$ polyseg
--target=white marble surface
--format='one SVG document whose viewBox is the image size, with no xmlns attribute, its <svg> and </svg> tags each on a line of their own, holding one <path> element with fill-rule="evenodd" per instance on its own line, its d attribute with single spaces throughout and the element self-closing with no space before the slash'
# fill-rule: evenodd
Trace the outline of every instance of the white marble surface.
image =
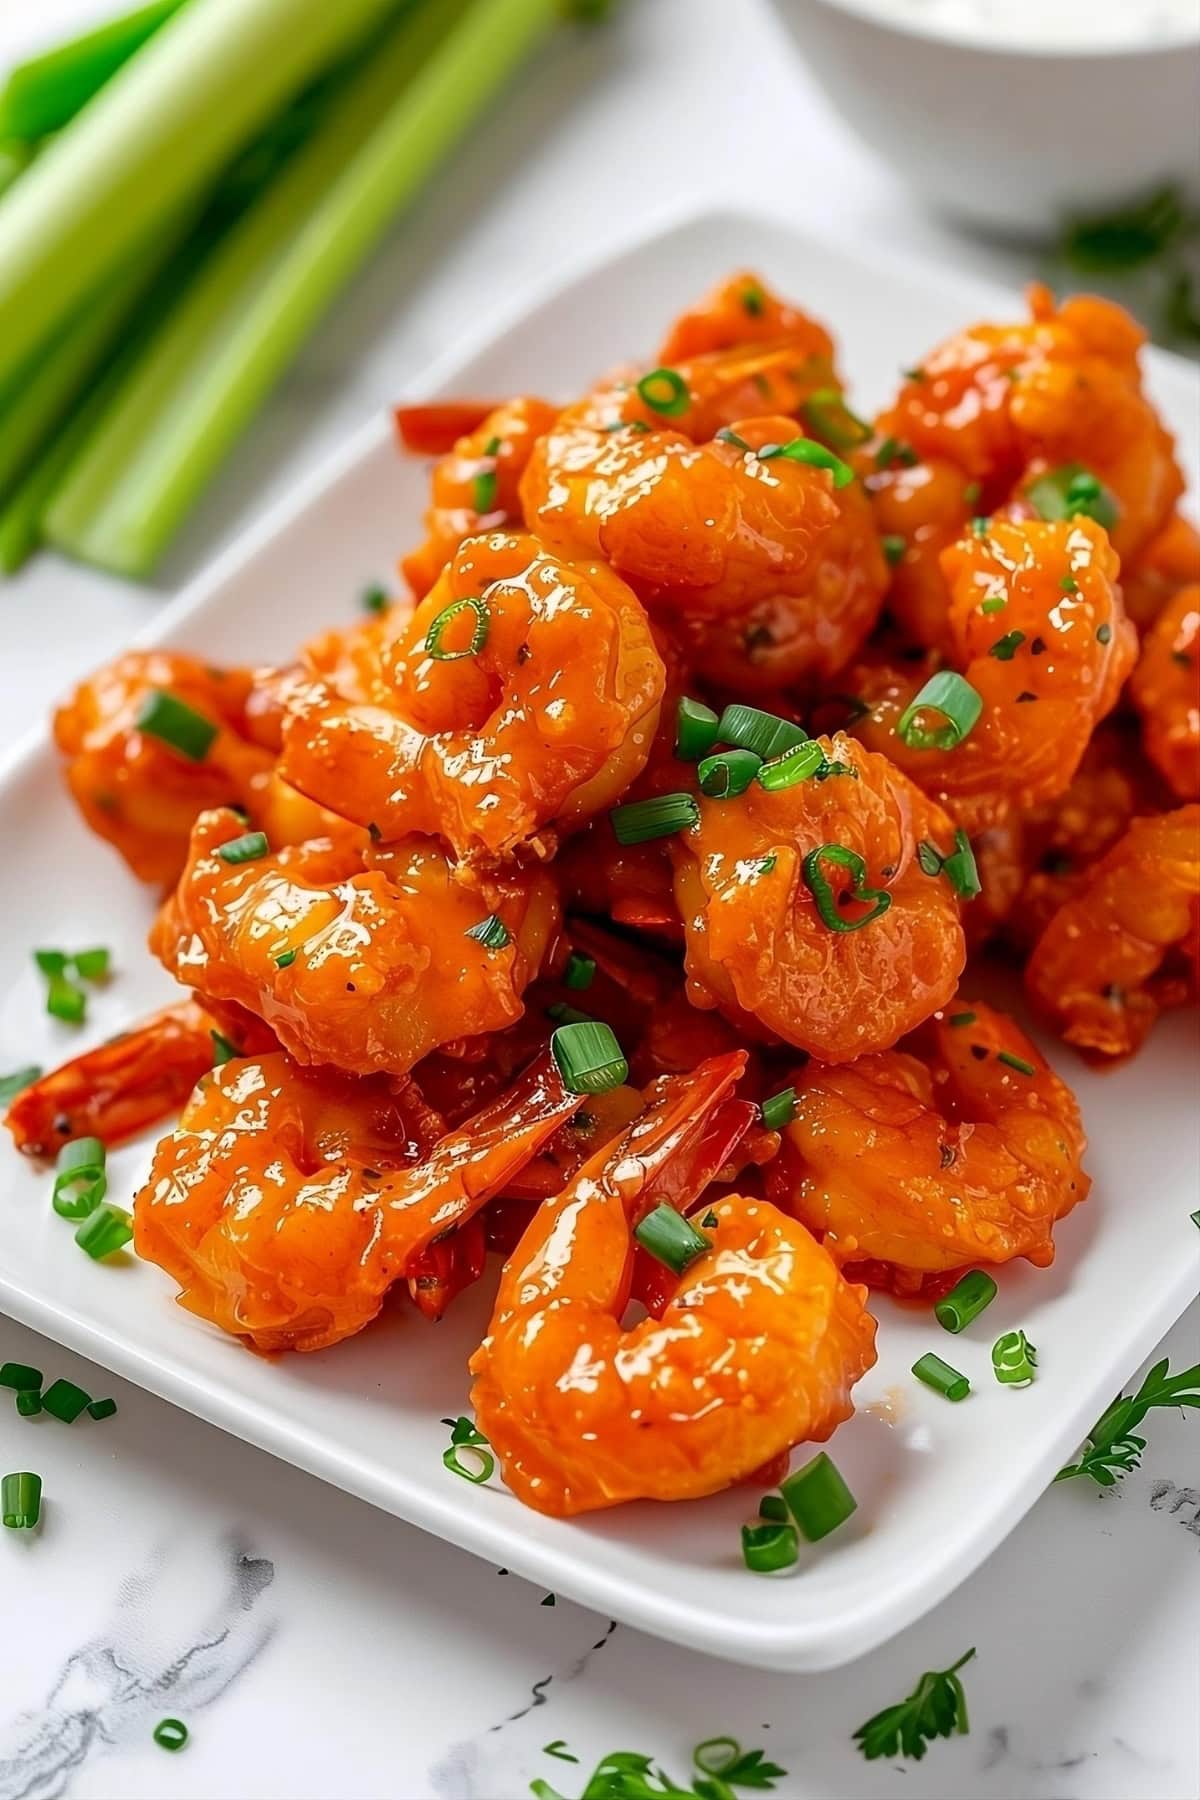
<svg viewBox="0 0 1200 1800">
<path fill-rule="evenodd" d="M 616 1748 L 642 1749 L 683 1779 L 695 1740 L 728 1730 L 790 1771 L 777 1791 L 797 1800 L 861 1800 L 891 1792 L 921 1800 L 1194 1800 L 1200 1786 L 1197 1739 L 1200 1482 L 1196 1436 L 1177 1414 L 1152 1420 L 1144 1468 L 1109 1496 L 1079 1482 L 1053 1488 L 986 1566 L 925 1620 L 851 1669 L 804 1679 L 750 1673 L 661 1645 L 477 1563 L 110 1378 L 3 1320 L 0 1352 L 119 1399 L 120 1413 L 102 1424 L 19 1421 L 0 1406 L 0 1465 L 38 1467 L 48 1495 L 41 1532 L 0 1542 L 0 1800 L 159 1800 L 409 1800 L 516 1800 L 536 1775 L 574 1796 L 599 1755 Z M 592 238 L 614 236 L 692 197 L 762 197 L 808 225 L 1019 282 L 1031 271 L 1022 253 L 969 244 L 925 216 L 846 138 L 791 55 L 765 0 L 629 0 L 611 29 L 588 37 L 565 33 L 435 184 L 326 324 L 201 508 L 158 583 L 164 594 L 493 304 L 502 305 Z M 0 750 L 34 722 L 64 685 L 153 616 L 158 596 L 45 559 L 0 593 Z M 854 1726 L 973 1644 L 979 1655 L 966 1671 L 972 1735 L 936 1745 L 921 1765 L 864 1764 L 850 1741 Z M 100 10 L 96 0 L 0 4 L 0 59 Z M 186 1718 L 193 1740 L 175 1759 L 153 1746 L 149 1731 L 164 1713 Z M 1163 1346 L 1175 1365 L 1196 1360 L 1200 1313 L 1194 1308 Z M 555 1738 L 581 1758 L 577 1768 L 541 1752 Z"/>
</svg>

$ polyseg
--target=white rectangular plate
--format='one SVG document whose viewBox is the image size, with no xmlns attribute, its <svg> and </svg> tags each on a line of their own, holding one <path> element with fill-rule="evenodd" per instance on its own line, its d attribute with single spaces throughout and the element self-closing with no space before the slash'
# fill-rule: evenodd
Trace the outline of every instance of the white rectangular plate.
<svg viewBox="0 0 1200 1800">
<path fill-rule="evenodd" d="M 568 1524 L 536 1516 L 498 1487 L 474 1488 L 443 1470 L 444 1416 L 466 1406 L 466 1358 L 485 1326 L 488 1282 L 466 1297 L 436 1330 L 400 1307 L 358 1339 L 319 1355 L 260 1359 L 174 1306 L 169 1279 L 149 1265 L 97 1266 L 75 1250 L 68 1227 L 49 1210 L 49 1180 L 0 1146 L 0 1305 L 16 1317 L 216 1424 L 475 1553 L 656 1634 L 750 1664 L 803 1670 L 834 1666 L 866 1651 L 928 1609 L 980 1562 L 1029 1507 L 1112 1394 L 1200 1286 L 1200 1236 L 1188 1218 L 1197 1194 L 1194 1037 L 1185 1018 L 1168 1019 L 1129 1069 L 1092 1075 L 1060 1048 L 1052 1054 L 1079 1091 L 1089 1132 L 1093 1197 L 1060 1228 L 1058 1262 L 1047 1272 L 1012 1266 L 985 1321 L 953 1344 L 953 1360 L 973 1379 L 973 1396 L 955 1407 L 917 1385 L 907 1371 L 922 1350 L 948 1346 L 930 1316 L 880 1300 L 880 1361 L 858 1390 L 859 1413 L 836 1437 L 836 1458 L 860 1501 L 856 1518 L 783 1579 L 756 1578 L 742 1568 L 737 1525 L 751 1505 L 747 1490 L 687 1506 L 636 1505 Z M 1016 297 L 950 282 L 940 273 L 866 261 L 761 219 L 722 213 L 690 219 L 603 262 L 431 377 L 427 390 L 492 395 L 524 390 L 567 395 L 611 363 L 650 350 L 670 315 L 728 269 L 749 264 L 834 326 L 861 406 L 882 403 L 901 367 L 969 319 L 1018 315 Z M 49 1065 L 110 1034 L 169 995 L 143 944 L 152 906 L 108 848 L 86 833 L 63 792 L 52 751 L 43 737 L 14 759 L 0 785 L 0 1071 L 34 1059 Z M 383 420 L 164 613 L 146 640 L 193 648 L 218 661 L 285 659 L 303 636 L 354 611 L 356 594 L 418 536 L 426 470 L 397 456 Z M 31 947 L 111 944 L 118 973 L 77 1035 L 46 1018 Z M 1152 355 L 1152 387 L 1194 467 L 1197 378 L 1181 362 Z M 991 1378 L 987 1348 L 1000 1331 L 1020 1325 L 1040 1349 L 1039 1381 L 1027 1392 L 1004 1391 Z M 147 1142 L 112 1155 L 110 1192 L 130 1196 L 149 1165 Z"/>
</svg>

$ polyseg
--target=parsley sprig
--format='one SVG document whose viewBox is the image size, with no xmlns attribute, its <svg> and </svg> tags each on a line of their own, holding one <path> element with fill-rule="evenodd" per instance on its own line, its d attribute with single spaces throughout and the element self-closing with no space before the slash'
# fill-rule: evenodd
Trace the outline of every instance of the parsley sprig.
<svg viewBox="0 0 1200 1800">
<path fill-rule="evenodd" d="M 1147 1441 L 1134 1430 L 1154 1407 L 1200 1407 L 1200 1363 L 1172 1377 L 1165 1357 L 1150 1370 L 1136 1394 L 1118 1396 L 1092 1429 L 1077 1461 L 1062 1468 L 1055 1477 L 1056 1482 L 1076 1476 L 1086 1476 L 1107 1489 L 1138 1465 Z"/>
<path fill-rule="evenodd" d="M 886 1708 L 857 1729 L 852 1735 L 866 1759 L 900 1755 L 919 1760 L 925 1755 L 927 1744 L 936 1738 L 968 1733 L 969 1723 L 965 1693 L 957 1672 L 977 1654 L 973 1647 L 946 1671 L 926 1671 L 904 1701 Z"/>
<path fill-rule="evenodd" d="M 771 1790 L 788 1771 L 769 1761 L 762 1750 L 743 1751 L 736 1739 L 723 1736 L 700 1743 L 692 1753 L 697 1772 L 692 1786 L 680 1787 L 667 1772 L 642 1753 L 623 1751 L 611 1752 L 599 1761 L 578 1800 L 737 1800 L 735 1789 Z M 540 1778 L 529 1785 L 536 1800 L 566 1800 Z M 562 1756 L 559 1739 L 550 1753 Z"/>
</svg>

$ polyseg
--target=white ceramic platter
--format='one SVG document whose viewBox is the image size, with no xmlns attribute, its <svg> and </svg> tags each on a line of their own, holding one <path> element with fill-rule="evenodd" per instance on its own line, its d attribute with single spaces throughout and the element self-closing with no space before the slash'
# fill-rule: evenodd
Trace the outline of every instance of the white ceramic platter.
<svg viewBox="0 0 1200 1800">
<path fill-rule="evenodd" d="M 746 1490 L 688 1506 L 637 1505 L 569 1524 L 535 1516 L 498 1487 L 473 1487 L 443 1470 L 444 1416 L 466 1405 L 465 1359 L 484 1328 L 489 1283 L 482 1283 L 435 1329 L 400 1307 L 359 1338 L 321 1355 L 261 1359 L 175 1307 L 171 1282 L 155 1267 L 94 1265 L 50 1210 L 48 1178 L 0 1146 L 0 1305 L 15 1317 L 212 1422 L 473 1552 L 652 1633 L 748 1663 L 792 1669 L 828 1668 L 865 1652 L 929 1608 L 981 1561 L 1033 1502 L 1099 1411 L 1200 1286 L 1200 1236 L 1188 1217 L 1197 1202 L 1196 1064 L 1188 1020 L 1176 1015 L 1128 1070 L 1092 1075 L 1060 1048 L 1052 1053 L 1079 1090 L 1091 1140 L 1092 1198 L 1060 1228 L 1058 1262 L 1047 1272 L 1011 1267 L 985 1320 L 951 1343 L 928 1316 L 880 1302 L 880 1362 L 858 1389 L 859 1413 L 836 1437 L 835 1456 L 861 1503 L 855 1519 L 783 1579 L 753 1577 L 741 1565 L 738 1524 L 750 1507 Z M 866 261 L 763 220 L 721 213 L 690 219 L 600 263 L 431 376 L 426 392 L 568 394 L 612 362 L 651 350 L 668 317 L 728 269 L 749 264 L 834 326 L 862 408 L 882 402 L 902 366 L 971 318 L 1017 316 L 1017 298 L 951 282 L 941 273 Z M 62 791 L 54 756 L 43 738 L 11 760 L 0 788 L 0 1071 L 37 1059 L 48 1066 L 115 1031 L 167 997 L 167 983 L 142 946 L 152 907 L 111 851 L 85 831 Z M 383 418 L 165 612 L 145 640 L 195 648 L 216 661 L 285 659 L 301 637 L 354 611 L 358 592 L 418 536 L 426 469 L 397 455 Z M 45 1018 L 31 947 L 111 944 L 119 972 L 78 1034 Z M 1194 467 L 1200 403 L 1194 371 L 1168 358 L 1150 357 L 1152 387 Z M 992 1380 L 987 1350 L 998 1332 L 1020 1324 L 1040 1350 L 1039 1381 L 1028 1391 L 1003 1390 Z M 915 1384 L 908 1367 L 927 1348 L 948 1349 L 976 1390 L 956 1407 Z M 111 1156 L 110 1193 L 131 1196 L 149 1162 L 146 1142 Z"/>
</svg>

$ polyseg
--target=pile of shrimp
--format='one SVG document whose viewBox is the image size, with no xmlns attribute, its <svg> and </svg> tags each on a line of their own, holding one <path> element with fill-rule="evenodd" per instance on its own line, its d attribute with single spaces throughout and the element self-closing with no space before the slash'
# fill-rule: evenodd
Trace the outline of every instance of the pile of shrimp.
<svg viewBox="0 0 1200 1800">
<path fill-rule="evenodd" d="M 1089 1192 L 1079 1107 L 1023 1022 L 983 1000 L 985 963 L 1017 971 L 1031 1019 L 1094 1064 L 1125 1059 L 1200 983 L 1200 539 L 1178 508 L 1183 486 L 1171 439 L 1142 388 L 1139 329 L 1109 301 L 1031 291 L 1028 321 L 976 325 L 919 355 L 874 420 L 851 410 L 830 332 L 753 273 L 738 271 L 675 320 L 655 356 L 612 372 L 566 403 L 534 394 L 406 408 L 396 416 L 403 451 L 433 458 L 424 537 L 401 557 L 397 594 L 265 668 L 216 668 L 199 653 L 130 652 L 82 683 L 54 719 L 67 785 L 84 819 L 162 899 L 149 946 L 183 991 L 167 1010 L 32 1083 L 6 1119 L 20 1149 L 43 1158 L 81 1134 L 113 1143 L 169 1120 L 134 1206 L 136 1252 L 168 1273 L 188 1310 L 263 1352 L 324 1350 L 398 1305 L 435 1321 L 503 1255 L 490 1326 L 469 1361 L 476 1421 L 518 1498 L 547 1514 L 702 1496 L 784 1466 L 794 1446 L 830 1436 L 875 1357 L 872 1289 L 928 1305 L 966 1269 L 1053 1259 L 1055 1227 Z M 670 1255 L 646 1221 L 666 1214 L 687 1245 Z"/>
</svg>

